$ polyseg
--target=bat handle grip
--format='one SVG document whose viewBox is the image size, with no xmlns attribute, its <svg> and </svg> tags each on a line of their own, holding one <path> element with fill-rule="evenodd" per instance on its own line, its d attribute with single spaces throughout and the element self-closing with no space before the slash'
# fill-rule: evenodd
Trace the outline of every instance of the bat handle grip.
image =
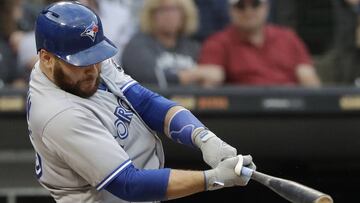
<svg viewBox="0 0 360 203">
<path fill-rule="evenodd" d="M 234 171 L 235 169 L 235 172 L 239 177 L 240 175 L 245 176 L 250 178 L 252 175 L 254 171 L 255 170 L 249 169 L 251 168 L 245 167 L 243 165 L 243 159 L 242 155 L 238 155 L 239 160 L 238 161 L 237 166 L 236 164 Z"/>
<path fill-rule="evenodd" d="M 242 167 L 241 174 L 243 176 L 250 177 L 248 178 L 252 177 L 252 175 L 254 171 L 254 170 L 247 167 Z"/>
</svg>

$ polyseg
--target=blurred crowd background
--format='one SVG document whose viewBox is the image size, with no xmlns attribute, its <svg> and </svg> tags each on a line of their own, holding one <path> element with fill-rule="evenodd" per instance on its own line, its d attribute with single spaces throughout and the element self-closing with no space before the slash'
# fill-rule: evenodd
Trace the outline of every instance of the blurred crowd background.
<svg viewBox="0 0 360 203">
<path fill-rule="evenodd" d="M 242 152 L 253 154 L 260 170 L 277 176 L 295 180 L 333 195 L 335 202 L 355 202 L 353 197 L 356 193 L 360 179 L 360 137 L 360 88 L 360 62 L 360 0 L 78 0 L 93 9 L 101 18 L 105 34 L 120 50 L 114 58 L 134 79 L 189 108 L 211 129 Z M 49 195 L 42 190 L 36 190 L 39 186 L 34 176 L 34 154 L 29 140 L 25 112 L 26 94 L 29 76 L 37 60 L 37 53 L 34 34 L 34 25 L 38 13 L 56 0 L 0 0 L 0 130 L 0 202 L 53 202 L 50 197 L 43 201 L 24 199 L 20 196 Z M 232 189 L 202 194 L 174 202 L 222 202 L 224 197 L 238 197 L 240 202 L 285 202 L 264 187 L 251 183 L 246 190 Z M 174 144 L 163 137 L 167 167 L 178 168 L 203 169 L 201 154 Z"/>
<path fill-rule="evenodd" d="M 89 6 L 100 15 L 107 37 L 113 41 L 120 50 L 115 59 L 131 76 L 140 82 L 163 88 L 176 85 L 210 87 L 229 85 L 258 86 L 296 86 L 315 87 L 331 85 L 352 86 L 360 86 L 360 0 L 239 0 L 117 0 L 80 0 L 80 2 Z M 37 60 L 37 53 L 34 37 L 34 24 L 37 15 L 45 6 L 57 1 L 51 0 L 1 0 L 0 5 L 0 88 L 12 87 L 17 88 L 26 88 L 30 72 Z"/>
</svg>

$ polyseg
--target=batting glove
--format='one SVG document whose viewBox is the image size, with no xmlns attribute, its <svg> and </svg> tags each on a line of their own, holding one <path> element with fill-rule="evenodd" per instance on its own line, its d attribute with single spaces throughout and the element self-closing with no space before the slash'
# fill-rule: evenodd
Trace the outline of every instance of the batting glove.
<svg viewBox="0 0 360 203">
<path fill-rule="evenodd" d="M 237 150 L 223 141 L 210 131 L 206 129 L 202 129 L 201 131 L 193 133 L 193 140 L 195 144 L 202 152 L 203 158 L 206 163 L 213 168 L 217 167 L 218 164 L 222 161 L 228 158 L 235 157 L 237 154 Z"/>
<path fill-rule="evenodd" d="M 241 186 L 245 186 L 249 183 L 250 177 L 242 175 L 238 176 L 235 172 L 235 168 L 238 163 L 240 157 L 236 156 L 225 160 L 224 161 L 219 163 L 219 165 L 215 168 L 204 172 L 206 183 L 205 182 L 206 188 L 206 190 L 215 190 L 220 189 L 224 187 Z M 243 156 L 243 160 L 241 168 L 243 166 L 245 166 L 251 168 L 253 163 L 252 162 L 252 157 L 249 155 L 245 156 Z"/>
</svg>

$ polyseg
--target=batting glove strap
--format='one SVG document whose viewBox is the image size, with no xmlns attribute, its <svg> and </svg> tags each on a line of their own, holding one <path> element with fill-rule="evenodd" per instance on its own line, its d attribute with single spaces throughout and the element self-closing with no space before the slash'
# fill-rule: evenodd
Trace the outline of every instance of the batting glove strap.
<svg viewBox="0 0 360 203">
<path fill-rule="evenodd" d="M 217 176 L 215 171 L 213 170 L 207 170 L 209 171 L 204 171 L 205 181 L 205 191 L 209 191 L 216 190 L 223 188 L 225 185 L 222 181 L 217 179 Z"/>
<path fill-rule="evenodd" d="M 192 136 L 193 143 L 199 148 L 201 149 L 201 146 L 205 143 L 210 139 L 217 136 L 206 128 L 204 127 L 200 128 L 198 128 L 193 131 Z"/>
</svg>

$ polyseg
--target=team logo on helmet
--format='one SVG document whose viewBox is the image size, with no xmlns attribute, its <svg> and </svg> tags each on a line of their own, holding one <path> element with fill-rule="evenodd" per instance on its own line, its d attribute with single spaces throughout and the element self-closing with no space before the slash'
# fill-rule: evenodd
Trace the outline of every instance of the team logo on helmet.
<svg viewBox="0 0 360 203">
<path fill-rule="evenodd" d="M 97 34 L 99 30 L 98 25 L 97 26 L 95 22 L 92 22 L 92 24 L 86 28 L 84 32 L 81 33 L 81 36 L 85 36 L 89 37 L 94 43 Z"/>
</svg>

